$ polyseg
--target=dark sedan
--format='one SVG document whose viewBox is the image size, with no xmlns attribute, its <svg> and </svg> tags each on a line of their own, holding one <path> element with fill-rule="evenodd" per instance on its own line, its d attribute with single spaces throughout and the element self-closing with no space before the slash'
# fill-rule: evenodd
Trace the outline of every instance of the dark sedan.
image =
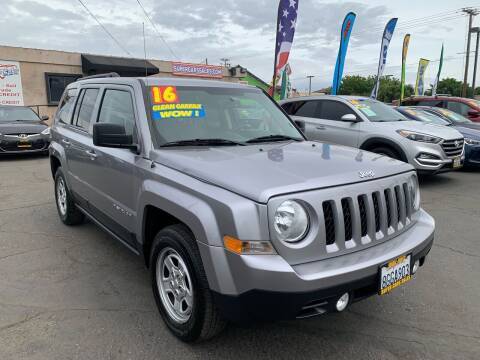
<svg viewBox="0 0 480 360">
<path fill-rule="evenodd" d="M 465 158 L 464 167 L 480 167 L 480 124 L 471 122 L 469 119 L 445 109 L 438 109 L 426 107 L 411 107 L 403 106 L 396 108 L 400 113 L 413 120 L 432 123 L 440 125 L 451 126 L 453 127 L 463 135 L 465 139 Z"/>
<path fill-rule="evenodd" d="M 48 148 L 50 141 L 50 128 L 45 122 L 49 118 L 45 116 L 41 118 L 29 107 L 15 106 L 0 106 L 0 154 L 39 153 L 43 153 L 48 154 Z"/>
</svg>

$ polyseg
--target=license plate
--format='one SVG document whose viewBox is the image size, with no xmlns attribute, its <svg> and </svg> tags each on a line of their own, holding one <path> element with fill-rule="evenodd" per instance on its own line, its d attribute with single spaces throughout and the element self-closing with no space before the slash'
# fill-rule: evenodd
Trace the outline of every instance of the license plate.
<svg viewBox="0 0 480 360">
<path fill-rule="evenodd" d="M 462 166 L 461 162 L 461 158 L 459 157 L 458 157 L 454 159 L 453 162 L 453 168 L 458 168 Z"/>
<path fill-rule="evenodd" d="M 411 255 L 403 256 L 391 261 L 380 269 L 380 287 L 379 294 L 384 295 L 388 293 L 399 286 L 405 283 L 411 279 L 410 269 L 411 269 L 410 265 Z"/>
<path fill-rule="evenodd" d="M 17 146 L 19 148 L 30 148 L 32 147 L 31 143 L 30 143 L 27 141 L 21 141 L 23 142 L 19 142 Z"/>
</svg>

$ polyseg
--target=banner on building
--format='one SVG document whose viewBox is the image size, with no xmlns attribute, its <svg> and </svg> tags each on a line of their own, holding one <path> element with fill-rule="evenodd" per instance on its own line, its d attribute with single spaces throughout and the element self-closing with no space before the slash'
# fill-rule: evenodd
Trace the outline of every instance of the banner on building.
<svg viewBox="0 0 480 360">
<path fill-rule="evenodd" d="M 224 68 L 220 66 L 201 64 L 184 63 L 178 62 L 172 62 L 172 75 L 195 77 L 210 78 L 223 78 L 223 74 Z"/>
<path fill-rule="evenodd" d="M 405 85 L 406 65 L 406 61 L 408 50 L 409 43 L 410 39 L 410 34 L 406 34 L 404 38 L 403 44 L 402 55 L 402 60 L 401 81 L 401 85 L 400 104 L 400 106 L 404 98 L 405 92 Z"/>
<path fill-rule="evenodd" d="M 9 61 L 0 60 L 0 105 L 5 105 L 22 106 L 24 105 L 22 85 L 21 78 L 20 66 L 19 62 Z"/>
<path fill-rule="evenodd" d="M 424 95 L 425 90 L 424 77 L 427 68 L 430 61 L 426 59 L 420 58 L 419 63 L 416 81 L 415 88 L 415 95 Z"/>
<path fill-rule="evenodd" d="M 343 73 L 345 59 L 350 37 L 356 17 L 356 13 L 350 12 L 346 15 L 341 28 L 340 44 L 336 62 L 333 80 L 331 92 L 332 95 L 336 95 L 338 92 L 341 84 Z"/>
<path fill-rule="evenodd" d="M 438 84 L 440 80 L 441 71 L 443 66 L 443 59 L 444 47 L 442 43 L 441 53 L 439 62 L 439 66 L 436 78 L 435 79 L 434 84 L 432 90 L 432 96 L 436 96 Z"/>
<path fill-rule="evenodd" d="M 296 28 L 299 0 L 280 0 L 278 10 L 277 17 L 276 40 L 275 47 L 274 70 L 272 85 L 272 87 L 269 93 L 274 96 L 275 89 L 279 76 L 288 62 Z"/>
<path fill-rule="evenodd" d="M 389 44 L 392 38 L 394 30 L 398 20 L 398 18 L 392 18 L 386 25 L 382 38 L 379 62 L 376 80 L 374 87 L 372 90 L 371 97 L 375 99 L 377 98 L 380 84 L 380 80 L 385 68 Z"/>
</svg>

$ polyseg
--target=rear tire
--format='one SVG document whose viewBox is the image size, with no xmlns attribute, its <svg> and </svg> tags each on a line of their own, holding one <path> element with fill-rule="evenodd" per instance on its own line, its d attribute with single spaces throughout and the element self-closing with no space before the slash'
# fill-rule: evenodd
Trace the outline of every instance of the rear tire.
<svg viewBox="0 0 480 360">
<path fill-rule="evenodd" d="M 378 154 L 385 155 L 397 160 L 402 160 L 400 155 L 395 150 L 388 147 L 378 147 L 371 150 L 370 151 Z"/>
<path fill-rule="evenodd" d="M 182 341 L 191 342 L 207 340 L 215 336 L 223 330 L 226 324 L 215 305 L 202 263 L 196 241 L 190 231 L 184 225 L 176 224 L 162 229 L 156 236 L 152 245 L 150 261 L 151 283 L 156 303 L 162 317 L 171 332 Z"/>
<path fill-rule="evenodd" d="M 84 215 L 76 206 L 70 191 L 69 191 L 61 166 L 56 171 L 54 180 L 55 186 L 55 195 L 57 210 L 60 218 L 63 223 L 67 225 L 76 225 L 81 224 L 84 220 Z"/>
</svg>

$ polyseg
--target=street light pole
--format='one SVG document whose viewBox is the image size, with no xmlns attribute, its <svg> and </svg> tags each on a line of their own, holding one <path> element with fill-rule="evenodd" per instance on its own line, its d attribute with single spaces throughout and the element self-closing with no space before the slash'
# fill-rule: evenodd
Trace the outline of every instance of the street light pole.
<svg viewBox="0 0 480 360">
<path fill-rule="evenodd" d="M 467 97 L 468 79 L 469 58 L 470 54 L 471 35 L 473 18 L 475 16 L 478 14 L 478 10 L 477 10 L 473 8 L 465 8 L 461 10 L 463 11 L 463 12 L 469 15 L 469 24 L 467 34 L 467 48 L 466 53 L 465 66 L 464 81 L 462 91 L 462 97 Z"/>
<path fill-rule="evenodd" d="M 479 50 L 480 32 L 480 28 L 478 27 L 476 27 L 472 29 L 472 32 L 475 32 L 477 36 L 476 39 L 476 44 L 475 55 L 474 66 L 472 83 L 473 97 L 475 97 L 475 90 L 476 76 L 477 70 L 478 54 Z"/>
<path fill-rule="evenodd" d="M 311 95 L 312 82 L 312 78 L 316 76 L 309 75 L 311 76 L 307 76 L 307 77 L 309 80 L 309 95 Z"/>
</svg>

